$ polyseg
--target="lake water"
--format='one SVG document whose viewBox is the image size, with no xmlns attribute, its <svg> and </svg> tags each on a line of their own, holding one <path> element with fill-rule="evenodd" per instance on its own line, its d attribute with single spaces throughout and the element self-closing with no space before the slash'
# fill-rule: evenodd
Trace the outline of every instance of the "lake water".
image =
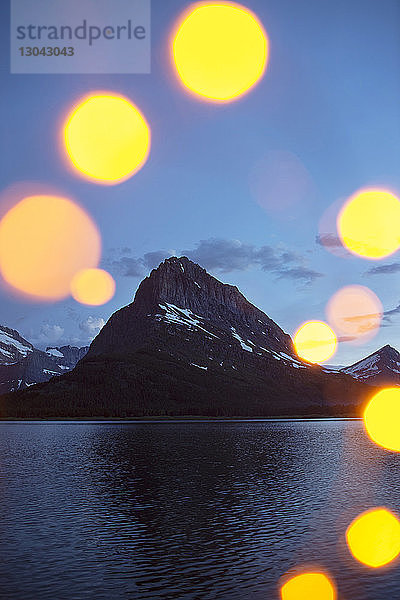
<svg viewBox="0 0 400 600">
<path fill-rule="evenodd" d="M 392 600 L 400 598 L 400 564 L 373 572 L 352 560 L 342 541 L 347 524 L 361 511 L 381 504 L 400 511 L 400 456 L 379 449 L 367 440 L 360 421 L 264 421 L 252 422 L 88 423 L 0 423 L 0 597 L 8 600 L 121 599 L 165 599 L 272 600 L 279 598 L 278 585 L 280 576 L 296 565 L 310 564 L 326 568 L 336 579 L 340 600 Z"/>
</svg>

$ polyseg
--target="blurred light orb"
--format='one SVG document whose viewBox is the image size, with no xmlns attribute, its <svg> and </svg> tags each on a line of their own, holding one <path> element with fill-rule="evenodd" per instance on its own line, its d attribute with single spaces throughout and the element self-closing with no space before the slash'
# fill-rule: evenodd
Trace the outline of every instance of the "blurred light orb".
<svg viewBox="0 0 400 600">
<path fill-rule="evenodd" d="M 265 30 L 256 16 L 244 6 L 231 2 L 200 2 L 193 5 L 182 16 L 175 31 L 172 44 L 173 61 L 179 77 L 185 87 L 195 94 L 214 102 L 229 102 L 249 91 L 264 74 L 268 57 L 268 40 Z"/>
<path fill-rule="evenodd" d="M 309 321 L 301 325 L 296 332 L 293 340 L 296 353 L 301 358 L 309 362 L 316 363 L 324 362 L 333 356 L 337 347 L 337 339 L 334 332 L 327 323 L 320 321 Z"/>
<path fill-rule="evenodd" d="M 258 203 L 263 209 L 287 220 L 295 220 L 300 214 L 304 217 L 307 212 L 311 210 L 314 204 L 315 192 L 315 186 L 309 173 L 299 158 L 290 151 L 270 150 L 263 155 L 254 165 L 250 173 L 249 182 L 252 193 Z"/>
<path fill-rule="evenodd" d="M 85 177 L 98 183 L 109 184 L 117 184 L 129 178 L 145 164 L 150 150 L 150 128 L 144 117 L 137 107 L 124 97 L 108 94 L 91 95 L 80 102 L 68 116 L 64 129 L 64 139 L 66 151 L 74 167 Z"/>
<path fill-rule="evenodd" d="M 336 600 L 337 596 L 335 587 L 333 583 L 325 574 L 316 572 L 314 573 L 304 573 L 296 576 L 288 580 L 281 588 L 281 600 Z"/>
<path fill-rule="evenodd" d="M 6 213 L 0 222 L 0 272 L 6 282 L 16 290 L 38 300 L 58 300 L 70 295 L 70 282 L 78 270 L 97 266 L 101 256 L 101 239 L 98 229 L 88 214 L 73 201 L 65 197 L 48 195 L 26 196 Z"/>
<path fill-rule="evenodd" d="M 393 561 L 400 554 L 400 523 L 396 516 L 385 508 L 380 507 L 370 510 L 360 515 L 351 523 L 346 532 L 346 540 L 350 551 L 354 558 L 360 562 L 372 568 L 379 568 Z"/>
<path fill-rule="evenodd" d="M 364 424 L 368 435 L 373 442 L 386 449 L 398 452 L 400 452 L 400 387 L 392 387 L 383 389 L 373 396 L 366 407 L 363 416 Z"/>
<path fill-rule="evenodd" d="M 93 268 L 80 270 L 71 281 L 71 292 L 73 297 L 77 302 L 88 305 L 97 306 L 102 305 L 109 301 L 115 294 L 115 282 L 112 276 L 107 271 L 100 269 Z"/>
<path fill-rule="evenodd" d="M 344 287 L 336 292 L 329 301 L 326 308 L 326 312 L 328 321 L 335 331 L 344 336 L 348 336 L 350 341 L 354 337 L 354 341 L 361 337 L 363 342 L 367 339 L 371 339 L 378 331 L 381 323 L 383 312 L 383 307 L 379 299 L 374 292 L 365 286 L 357 285 L 352 285 Z"/>
<path fill-rule="evenodd" d="M 400 200 L 393 193 L 384 189 L 372 188 L 358 191 L 347 201 L 338 215 L 337 224 L 338 233 L 342 242 L 353 254 L 371 259 L 382 259 L 396 252 L 400 246 Z"/>
</svg>

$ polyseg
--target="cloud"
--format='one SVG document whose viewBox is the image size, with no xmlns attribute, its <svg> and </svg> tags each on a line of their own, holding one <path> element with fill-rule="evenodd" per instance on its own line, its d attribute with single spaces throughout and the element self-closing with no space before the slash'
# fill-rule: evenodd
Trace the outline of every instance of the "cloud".
<svg viewBox="0 0 400 600">
<path fill-rule="evenodd" d="M 150 270 L 157 267 L 164 259 L 169 257 L 174 254 L 173 251 L 165 251 L 162 250 L 146 253 L 141 260 L 142 264 L 148 269 Z"/>
<path fill-rule="evenodd" d="M 395 307 L 395 308 L 384 311 L 381 326 L 384 327 L 388 327 L 392 326 L 393 322 L 392 316 L 393 318 L 399 314 L 400 314 L 400 304 Z"/>
<path fill-rule="evenodd" d="M 125 277 L 140 277 L 144 275 L 144 268 L 142 259 L 133 258 L 131 257 L 123 256 L 118 259 L 116 259 L 108 263 L 106 263 L 106 267 L 110 269 L 114 274 L 119 275 Z"/>
<path fill-rule="evenodd" d="M 58 324 L 43 323 L 38 334 L 31 330 L 26 337 L 35 347 L 40 348 L 69 345 L 80 346 L 87 346 L 99 332 L 105 324 L 105 320 L 101 317 L 90 316 L 78 323 L 78 331 L 71 332 L 66 334 L 64 327 Z"/>
<path fill-rule="evenodd" d="M 343 245 L 340 239 L 337 235 L 330 233 L 323 233 L 317 235 L 315 240 L 317 244 L 328 248 L 341 248 L 344 246 Z"/>
<path fill-rule="evenodd" d="M 390 316 L 392 315 L 399 314 L 400 312 L 400 304 L 393 309 L 388 310 L 383 313 L 385 317 L 386 316 Z"/>
<path fill-rule="evenodd" d="M 182 250 L 183 254 L 206 269 L 226 273 L 232 271 L 241 271 L 246 270 L 256 262 L 254 246 L 243 244 L 238 240 L 210 239 L 200 241 L 194 250 Z"/>
<path fill-rule="evenodd" d="M 26 334 L 27 339 L 36 347 L 43 348 L 52 345 L 59 345 L 64 335 L 64 329 L 61 325 L 57 324 L 51 324 L 47 322 L 42 324 L 38 333 L 30 329 Z"/>
<path fill-rule="evenodd" d="M 373 267 L 372 267 L 365 272 L 364 275 L 372 275 L 389 274 L 396 273 L 400 271 L 400 262 L 394 262 L 396 263 L 392 263 L 384 265 L 380 265 Z"/>
<path fill-rule="evenodd" d="M 351 342 L 359 339 L 359 336 L 356 336 L 347 335 L 339 337 L 338 336 L 337 341 L 340 343 Z"/>
<path fill-rule="evenodd" d="M 91 341 L 99 332 L 105 324 L 105 320 L 101 317 L 97 317 L 89 316 L 85 320 L 80 322 L 79 328 L 85 336 L 86 341 Z"/>
<path fill-rule="evenodd" d="M 46 344 L 48 343 L 52 344 L 56 343 L 63 337 L 64 333 L 64 329 L 62 326 L 55 324 L 51 325 L 48 323 L 42 324 L 38 338 L 38 342 L 42 344 Z"/>
<path fill-rule="evenodd" d="M 274 273 L 278 279 L 290 279 L 310 283 L 324 275 L 309 268 L 303 264 L 304 258 L 290 250 L 265 246 L 259 247 L 249 244 L 244 244 L 238 240 L 209 239 L 199 241 L 195 250 L 184 250 L 183 253 L 206 269 L 223 273 L 234 271 L 244 271 L 251 268 L 260 268 L 264 271 Z"/>
<path fill-rule="evenodd" d="M 150 269 L 156 268 L 165 258 L 175 254 L 173 250 L 168 251 L 162 250 L 147 253 L 138 258 L 126 255 L 131 255 L 132 250 L 128 248 L 124 248 L 118 251 L 114 249 L 110 252 L 112 258 L 104 261 L 104 266 L 114 274 L 124 277 L 144 277 Z M 116 252 L 120 255 L 116 257 Z"/>
<path fill-rule="evenodd" d="M 305 263 L 304 257 L 290 250 L 279 247 L 275 248 L 265 245 L 260 247 L 243 243 L 239 240 L 231 239 L 210 238 L 197 243 L 194 249 L 184 249 L 178 254 L 186 256 L 206 269 L 218 273 L 228 273 L 234 271 L 243 271 L 253 268 L 259 268 L 264 271 L 274 273 L 278 279 L 290 279 L 309 284 L 324 275 L 309 268 Z M 125 256 L 123 251 L 119 251 L 119 257 L 115 256 L 115 249 L 112 257 L 107 266 L 114 274 L 126 277 L 143 277 L 149 270 L 158 266 L 164 259 L 177 253 L 173 250 L 159 250 L 147 253 L 140 257 Z"/>
<path fill-rule="evenodd" d="M 254 264 L 255 266 L 259 265 L 263 271 L 270 271 L 278 268 L 285 264 L 288 264 L 294 260 L 294 255 L 290 254 L 292 253 L 285 252 L 278 254 L 276 250 L 269 246 L 263 246 L 259 249 L 254 251 Z M 253 266 L 252 264 L 249 266 Z"/>
<path fill-rule="evenodd" d="M 285 278 L 290 279 L 302 281 L 306 283 L 310 283 L 314 282 L 317 278 L 323 277 L 323 274 L 314 270 L 305 267 L 300 266 L 287 269 L 281 269 L 278 271 L 279 275 L 279 279 Z"/>
</svg>

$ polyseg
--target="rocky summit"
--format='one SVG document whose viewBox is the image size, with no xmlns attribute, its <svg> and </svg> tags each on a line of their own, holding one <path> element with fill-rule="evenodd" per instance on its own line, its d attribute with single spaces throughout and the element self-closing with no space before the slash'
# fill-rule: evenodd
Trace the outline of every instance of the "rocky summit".
<svg viewBox="0 0 400 600">
<path fill-rule="evenodd" d="M 88 352 L 72 371 L 50 381 L 2 398 L 0 404 L 2 416 L 68 417 L 85 416 L 96 417 L 175 416 L 221 416 L 358 415 L 371 389 L 344 373 L 327 371 L 319 366 L 303 362 L 295 355 L 291 338 L 271 319 L 247 300 L 236 287 L 222 283 L 186 257 L 173 257 L 166 260 L 141 282 L 132 303 L 114 313 L 91 345 Z"/>
</svg>

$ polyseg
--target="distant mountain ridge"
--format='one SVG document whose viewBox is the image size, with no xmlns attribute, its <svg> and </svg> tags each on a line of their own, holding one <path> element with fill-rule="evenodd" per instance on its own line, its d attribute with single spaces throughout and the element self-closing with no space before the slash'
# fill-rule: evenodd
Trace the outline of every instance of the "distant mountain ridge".
<svg viewBox="0 0 400 600">
<path fill-rule="evenodd" d="M 75 367 L 78 361 L 82 359 L 87 353 L 89 349 L 89 346 L 78 347 L 69 345 L 62 346 L 48 346 L 46 349 L 46 354 L 54 358 L 58 365 L 65 370 L 70 370 Z"/>
<path fill-rule="evenodd" d="M 295 354 L 291 338 L 270 318 L 247 300 L 236 287 L 222 283 L 186 257 L 170 257 L 141 282 L 132 303 L 114 313 L 92 343 L 88 352 L 72 371 L 50 381 L 2 398 L 0 408 L 2 416 L 24 416 L 53 417 L 96 416 L 113 417 L 167 415 L 241 416 L 263 416 L 325 414 L 355 415 L 371 389 L 344 373 L 330 373 L 319 366 L 303 362 Z"/>
<path fill-rule="evenodd" d="M 370 384 L 368 385 L 391 386 L 400 385 L 400 354 L 396 349 L 389 345 L 388 344 L 376 351 L 365 358 L 357 362 L 350 366 L 341 369 L 342 373 L 347 374 L 358 380 Z"/>
<path fill-rule="evenodd" d="M 62 374 L 74 368 L 77 362 L 86 354 L 88 347 L 80 348 L 68 346 L 47 348 L 46 352 L 38 349 L 20 335 L 17 331 L 0 325 L 0 394 L 25 389 L 37 383 L 48 381 L 52 377 Z"/>
</svg>

